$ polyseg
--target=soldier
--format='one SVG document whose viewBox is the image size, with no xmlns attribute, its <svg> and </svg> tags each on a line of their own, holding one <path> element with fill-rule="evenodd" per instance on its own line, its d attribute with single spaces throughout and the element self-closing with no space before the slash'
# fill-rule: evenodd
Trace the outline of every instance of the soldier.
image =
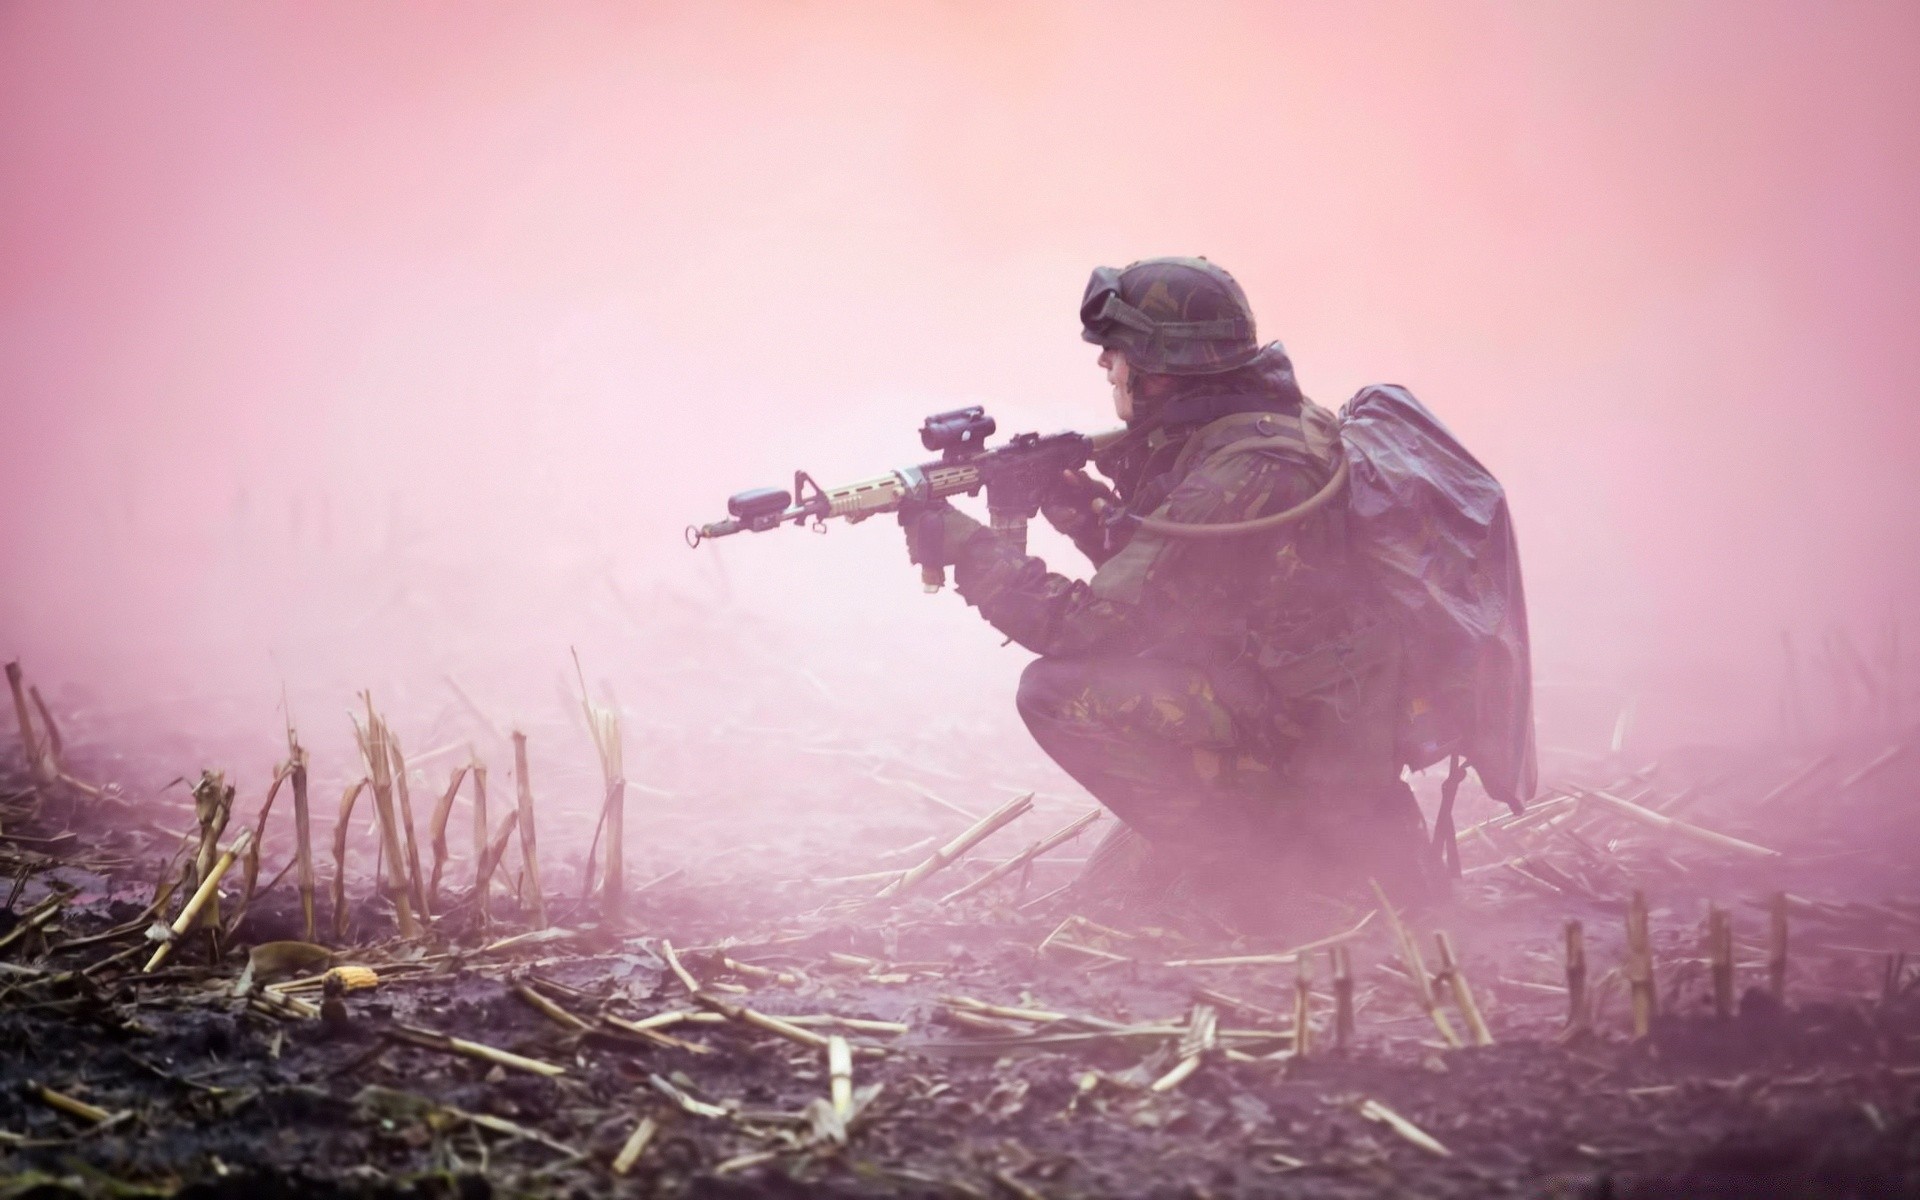
<svg viewBox="0 0 1920 1200">
<path fill-rule="evenodd" d="M 1342 505 L 1326 504 L 1342 454 L 1334 415 L 1303 396 L 1283 346 L 1258 343 L 1247 297 L 1229 273 L 1201 258 L 1158 258 L 1094 271 L 1081 306 L 1084 339 L 1096 345 L 1126 435 L 1095 458 L 1111 488 L 1078 471 L 1061 478 L 1042 511 L 1096 566 L 1090 581 L 1067 578 L 944 502 L 902 516 L 915 562 L 952 567 L 956 590 L 1000 631 L 1039 655 L 1023 672 L 1017 710 L 1042 748 L 1125 824 L 1096 851 L 1082 886 L 1156 898 L 1183 881 L 1188 894 L 1222 900 L 1237 917 L 1259 919 L 1279 893 L 1372 875 L 1414 900 L 1428 887 L 1423 818 L 1401 776 L 1394 735 L 1402 650 L 1399 630 L 1348 560 Z M 1200 529 L 1263 518 L 1304 504 L 1312 511 L 1285 526 L 1250 532 Z"/>
</svg>

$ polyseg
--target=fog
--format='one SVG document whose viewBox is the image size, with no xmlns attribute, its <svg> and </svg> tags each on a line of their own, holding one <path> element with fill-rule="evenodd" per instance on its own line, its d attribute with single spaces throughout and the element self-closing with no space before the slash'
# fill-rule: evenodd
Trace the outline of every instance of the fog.
<svg viewBox="0 0 1920 1200">
<path fill-rule="evenodd" d="M 1075 313 L 1088 268 L 1158 254 L 1206 254 L 1242 279 L 1266 336 L 1286 342 L 1308 394 L 1332 406 L 1371 380 L 1410 385 L 1508 486 L 1520 533 L 1548 743 L 1601 743 L 1630 697 L 1642 743 L 1777 735 L 1783 631 L 1808 648 L 1837 628 L 1875 655 L 1892 620 L 1920 615 L 1920 421 L 1911 389 L 1920 301 L 1920 10 L 1899 3 L 1420 4 L 110 5 L 0 6 L 0 646 L 73 709 L 134 720 L 263 775 L 286 715 L 338 749 L 357 689 L 425 723 L 461 687 L 496 723 L 553 721 L 577 648 L 589 677 L 656 737 L 628 766 L 642 779 L 682 732 L 809 725 L 828 696 L 841 743 L 915 736 L 964 715 L 1007 743 L 993 780 L 1040 770 L 1011 712 L 1011 684 L 1026 659 L 950 595 L 923 597 L 890 519 L 816 536 L 790 529 L 688 551 L 680 528 L 721 516 L 727 494 L 808 471 L 827 482 L 916 461 L 923 414 L 984 402 L 1003 430 L 1107 427 L 1113 416 Z M 1083 573 L 1051 534 L 1035 541 L 1057 567 Z"/>
</svg>

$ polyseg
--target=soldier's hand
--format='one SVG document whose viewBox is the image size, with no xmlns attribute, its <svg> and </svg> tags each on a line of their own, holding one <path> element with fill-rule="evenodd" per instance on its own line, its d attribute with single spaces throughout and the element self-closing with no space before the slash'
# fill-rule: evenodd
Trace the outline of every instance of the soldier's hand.
<svg viewBox="0 0 1920 1200">
<path fill-rule="evenodd" d="M 1097 520 L 1100 509 L 1115 502 L 1115 495 L 1107 485 L 1093 479 L 1082 470 L 1062 471 L 1061 476 L 1042 497 L 1041 513 L 1056 530 L 1070 537 L 1078 537 L 1092 530 Z"/>
<path fill-rule="evenodd" d="M 898 520 L 905 531 L 910 561 L 923 568 L 942 568 L 957 564 L 967 541 L 985 528 L 979 522 L 941 501 L 901 508 Z"/>
</svg>

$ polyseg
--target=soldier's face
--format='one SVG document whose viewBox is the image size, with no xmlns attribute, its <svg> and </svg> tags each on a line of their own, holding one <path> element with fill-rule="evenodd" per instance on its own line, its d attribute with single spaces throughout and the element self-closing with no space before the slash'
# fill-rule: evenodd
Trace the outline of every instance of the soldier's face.
<svg viewBox="0 0 1920 1200">
<path fill-rule="evenodd" d="M 1133 415 L 1133 403 L 1129 365 L 1124 352 L 1104 347 L 1098 358 L 1099 365 L 1105 370 L 1107 379 L 1112 388 L 1113 402 L 1117 416 L 1124 422 L 1130 422 Z"/>
</svg>

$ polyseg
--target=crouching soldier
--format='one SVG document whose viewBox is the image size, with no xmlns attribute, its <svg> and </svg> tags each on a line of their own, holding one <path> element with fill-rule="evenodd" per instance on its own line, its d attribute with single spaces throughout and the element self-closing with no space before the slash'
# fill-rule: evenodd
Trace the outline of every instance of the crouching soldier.
<svg viewBox="0 0 1920 1200">
<path fill-rule="evenodd" d="M 1094 271 L 1081 307 L 1084 339 L 1096 345 L 1125 435 L 1095 458 L 1110 487 L 1078 471 L 1061 477 L 1042 511 L 1096 567 L 1088 581 L 1066 576 L 944 503 L 903 515 L 911 556 L 924 565 L 952 566 L 956 590 L 997 629 L 1040 656 L 1024 670 L 1016 702 L 1040 746 L 1125 824 L 1096 851 L 1082 887 L 1151 902 L 1183 895 L 1220 902 L 1239 920 L 1259 920 L 1278 896 L 1373 877 L 1405 899 L 1420 899 L 1433 879 L 1421 812 L 1401 777 L 1402 629 L 1348 550 L 1343 448 L 1335 416 L 1303 396 L 1283 346 L 1257 341 L 1253 316 L 1239 283 L 1203 258 L 1158 258 Z"/>
</svg>

